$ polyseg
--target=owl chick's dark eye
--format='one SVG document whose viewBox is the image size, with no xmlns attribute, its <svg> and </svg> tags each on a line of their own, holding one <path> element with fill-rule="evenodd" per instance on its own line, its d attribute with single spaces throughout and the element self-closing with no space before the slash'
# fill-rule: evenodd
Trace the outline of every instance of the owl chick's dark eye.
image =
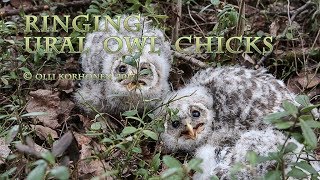
<svg viewBox="0 0 320 180">
<path fill-rule="evenodd" d="M 179 127 L 180 123 L 180 121 L 173 121 L 172 123 L 172 127 L 177 128 Z"/>
<path fill-rule="evenodd" d="M 124 73 L 127 72 L 127 67 L 124 65 L 120 65 L 122 66 L 119 66 L 118 70 L 120 73 Z"/>
<path fill-rule="evenodd" d="M 200 117 L 200 112 L 196 110 L 193 110 L 192 112 L 192 116 L 195 117 Z"/>
</svg>

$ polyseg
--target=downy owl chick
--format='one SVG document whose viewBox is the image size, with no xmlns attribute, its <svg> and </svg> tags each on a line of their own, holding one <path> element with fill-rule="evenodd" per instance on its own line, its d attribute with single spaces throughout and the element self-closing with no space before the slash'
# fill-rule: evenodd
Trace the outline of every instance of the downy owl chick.
<svg viewBox="0 0 320 180">
<path fill-rule="evenodd" d="M 154 101 L 147 103 L 143 100 L 148 100 L 161 98 L 169 89 L 168 76 L 169 76 L 171 56 L 170 43 L 166 41 L 164 33 L 159 29 L 152 27 L 147 19 L 139 15 L 129 18 L 122 16 L 118 16 L 112 20 L 119 25 L 119 29 L 114 28 L 110 23 L 100 22 L 99 31 L 87 34 L 84 50 L 81 56 L 81 63 L 83 72 L 87 74 L 104 74 L 108 77 L 104 80 L 82 80 L 82 85 L 75 94 L 75 98 L 81 108 L 90 113 L 94 107 L 98 112 L 107 113 L 117 115 L 121 112 L 131 109 L 136 108 L 140 110 L 146 107 L 155 105 Z M 113 53 L 105 51 L 104 46 L 107 46 Z M 128 23 L 128 27 L 124 28 L 124 24 Z M 121 46 L 117 40 L 123 41 Z M 149 37 L 155 37 L 154 42 Z M 107 38 L 111 38 L 104 43 Z"/>
<path fill-rule="evenodd" d="M 286 88 L 283 82 L 274 78 L 272 75 L 266 74 L 266 70 L 252 70 L 241 67 L 223 67 L 219 68 L 209 68 L 203 71 L 198 72 L 185 87 L 173 93 L 166 98 L 165 102 L 171 101 L 168 105 L 169 113 L 162 111 L 166 115 L 165 132 L 161 136 L 167 150 L 171 151 L 184 150 L 192 153 L 196 148 L 210 141 L 210 144 L 217 146 L 224 146 L 224 144 L 230 144 L 235 143 L 242 131 L 250 129 L 262 129 L 268 126 L 261 119 L 264 115 L 281 110 L 281 104 L 283 100 L 292 100 L 294 97 Z"/>
<path fill-rule="evenodd" d="M 220 180 L 232 179 L 232 175 L 238 179 L 246 180 L 257 179 L 262 179 L 267 172 L 276 168 L 277 164 L 275 160 L 268 160 L 254 165 L 249 163 L 247 154 L 251 151 L 255 152 L 259 156 L 267 157 L 271 153 L 278 152 L 286 142 L 286 146 L 290 143 L 295 145 L 296 147 L 293 151 L 284 155 L 284 161 L 283 165 L 285 169 L 285 173 L 288 173 L 291 169 L 291 165 L 300 160 L 296 157 L 311 159 L 313 158 L 300 150 L 303 150 L 303 145 L 299 143 L 294 139 L 290 138 L 286 141 L 287 137 L 279 131 L 271 128 L 268 128 L 264 130 L 250 130 L 243 133 L 235 143 L 235 145 L 229 146 L 227 144 L 223 147 L 219 147 L 213 146 L 209 143 L 197 149 L 195 155 L 198 158 L 204 159 L 201 166 L 203 173 L 196 173 L 193 178 L 195 179 L 204 180 L 210 179 L 210 177 L 214 175 L 218 176 Z M 311 161 L 311 164 L 316 171 L 320 171 L 319 162 Z M 237 163 L 243 164 L 239 171 L 234 171 L 234 168 Z"/>
</svg>

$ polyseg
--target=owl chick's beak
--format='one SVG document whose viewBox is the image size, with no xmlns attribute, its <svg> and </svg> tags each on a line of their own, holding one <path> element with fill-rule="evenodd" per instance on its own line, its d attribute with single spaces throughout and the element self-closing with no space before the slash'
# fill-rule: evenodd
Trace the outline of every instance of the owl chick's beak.
<svg viewBox="0 0 320 180">
<path fill-rule="evenodd" d="M 135 81 L 128 83 L 126 87 L 127 87 L 128 91 L 131 91 L 135 89 L 139 88 L 147 83 L 144 82 L 139 80 L 138 82 Z"/>
<path fill-rule="evenodd" d="M 194 140 L 197 138 L 198 133 L 199 133 L 204 130 L 204 126 L 203 125 L 205 124 L 201 123 L 197 124 L 194 128 L 188 121 L 186 124 L 186 131 L 184 131 L 183 130 L 182 135 L 185 135 L 186 137 L 191 139 Z"/>
<path fill-rule="evenodd" d="M 191 139 L 195 140 L 193 139 L 196 139 L 196 135 L 197 135 L 194 131 L 192 125 L 190 123 L 186 123 L 188 124 L 186 125 L 187 127 L 188 135 Z"/>
</svg>

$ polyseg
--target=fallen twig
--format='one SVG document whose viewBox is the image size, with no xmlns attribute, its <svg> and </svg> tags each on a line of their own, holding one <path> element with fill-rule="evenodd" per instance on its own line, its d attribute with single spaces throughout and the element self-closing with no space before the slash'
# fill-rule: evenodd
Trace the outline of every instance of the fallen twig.
<svg viewBox="0 0 320 180">
<path fill-rule="evenodd" d="M 187 55 L 180 53 L 176 51 L 175 51 L 173 55 L 178 58 L 180 58 L 189 62 L 201 68 L 205 68 L 209 66 L 205 63 L 197 59 Z"/>
<path fill-rule="evenodd" d="M 309 6 L 315 4 L 309 0 L 309 1 L 305 3 L 307 4 L 305 4 L 299 8 L 293 11 L 293 13 L 291 17 L 291 21 L 295 21 L 294 20 L 296 17 L 298 15 L 309 7 Z"/>
<path fill-rule="evenodd" d="M 0 17 L 5 17 L 14 15 L 18 15 L 22 11 L 26 13 L 36 12 L 40 12 L 44 10 L 48 10 L 51 8 L 47 5 L 42 5 L 44 6 L 36 6 L 32 7 L 22 8 L 11 10 L 0 11 Z M 79 7 L 87 5 L 91 3 L 91 0 L 84 0 L 82 1 L 76 1 L 63 3 L 59 3 L 55 5 L 57 8 L 72 7 Z"/>
<path fill-rule="evenodd" d="M 255 67 L 255 69 L 261 68 L 260 67 L 263 62 L 264 62 L 271 56 L 272 52 L 268 52 L 270 53 L 265 54 L 258 62 Z"/>
<path fill-rule="evenodd" d="M 180 21 L 182 14 L 182 0 L 178 0 L 177 3 L 176 7 L 177 11 L 177 14 L 175 27 L 173 31 L 173 34 L 172 41 L 176 41 L 178 39 L 180 27 Z"/>
</svg>

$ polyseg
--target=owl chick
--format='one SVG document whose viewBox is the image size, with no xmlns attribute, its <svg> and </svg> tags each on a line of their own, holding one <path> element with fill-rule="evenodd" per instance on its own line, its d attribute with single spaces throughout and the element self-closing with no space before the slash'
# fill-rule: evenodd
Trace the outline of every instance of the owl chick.
<svg viewBox="0 0 320 180">
<path fill-rule="evenodd" d="M 198 147 L 208 143 L 218 147 L 222 147 L 226 144 L 234 144 L 243 131 L 251 129 L 262 129 L 268 126 L 260 119 L 271 112 L 281 111 L 281 101 L 288 100 L 292 100 L 293 96 L 286 88 L 283 82 L 266 73 L 266 70 L 252 70 L 241 67 L 222 67 L 220 68 L 209 68 L 203 71 L 198 72 L 185 87 L 173 93 L 166 98 L 165 102 L 169 102 L 168 107 L 169 113 L 163 111 L 166 117 L 165 128 L 165 132 L 161 135 L 166 149 L 170 151 L 182 150 L 192 152 Z"/>
<path fill-rule="evenodd" d="M 233 146 L 217 147 L 207 144 L 197 149 L 195 157 L 203 159 L 201 166 L 203 173 L 196 173 L 193 178 L 195 179 L 204 180 L 210 179 L 211 176 L 215 175 L 219 177 L 219 179 L 232 179 L 232 175 L 238 179 L 246 180 L 257 179 L 263 179 L 263 177 L 267 172 L 276 168 L 277 164 L 275 160 L 270 160 L 260 163 L 250 165 L 246 154 L 251 151 L 255 152 L 257 155 L 267 157 L 269 153 L 277 152 L 284 144 L 293 143 L 296 145 L 296 149 L 291 153 L 286 154 L 284 157 L 284 164 L 285 172 L 288 173 L 291 169 L 290 165 L 298 161 L 297 156 L 299 153 L 301 158 L 313 159 L 311 157 L 301 152 L 304 146 L 292 138 L 291 138 L 286 141 L 286 137 L 279 131 L 268 128 L 264 130 L 251 130 L 243 133 Z M 318 171 L 320 170 L 319 163 L 315 161 L 310 161 L 311 165 Z M 243 165 L 237 172 L 233 169 L 237 162 Z"/>
<path fill-rule="evenodd" d="M 99 31 L 87 34 L 83 52 L 80 60 L 83 72 L 87 74 L 105 74 L 107 78 L 103 80 L 82 80 L 82 86 L 76 91 L 75 98 L 81 108 L 90 113 L 95 109 L 99 112 L 108 113 L 114 115 L 119 115 L 119 113 L 131 109 L 136 109 L 140 110 L 146 107 L 155 105 L 155 101 L 146 101 L 160 98 L 169 91 L 168 75 L 169 76 L 171 56 L 170 43 L 166 41 L 164 33 L 159 29 L 152 27 L 146 19 L 138 15 L 126 20 L 126 16 L 117 17 L 112 20 L 115 22 L 120 22 L 120 26 L 118 30 L 110 24 L 103 21 L 99 23 Z M 109 48 L 114 53 L 109 53 L 105 51 L 105 47 Z M 109 37 L 116 37 L 122 41 L 122 45 L 114 38 Z M 155 37 L 154 42 L 150 38 L 144 39 L 141 37 Z M 131 29 L 123 27 L 126 22 Z M 135 28 L 140 25 L 140 30 Z M 105 43 L 104 43 L 107 38 L 111 38 Z"/>
</svg>

